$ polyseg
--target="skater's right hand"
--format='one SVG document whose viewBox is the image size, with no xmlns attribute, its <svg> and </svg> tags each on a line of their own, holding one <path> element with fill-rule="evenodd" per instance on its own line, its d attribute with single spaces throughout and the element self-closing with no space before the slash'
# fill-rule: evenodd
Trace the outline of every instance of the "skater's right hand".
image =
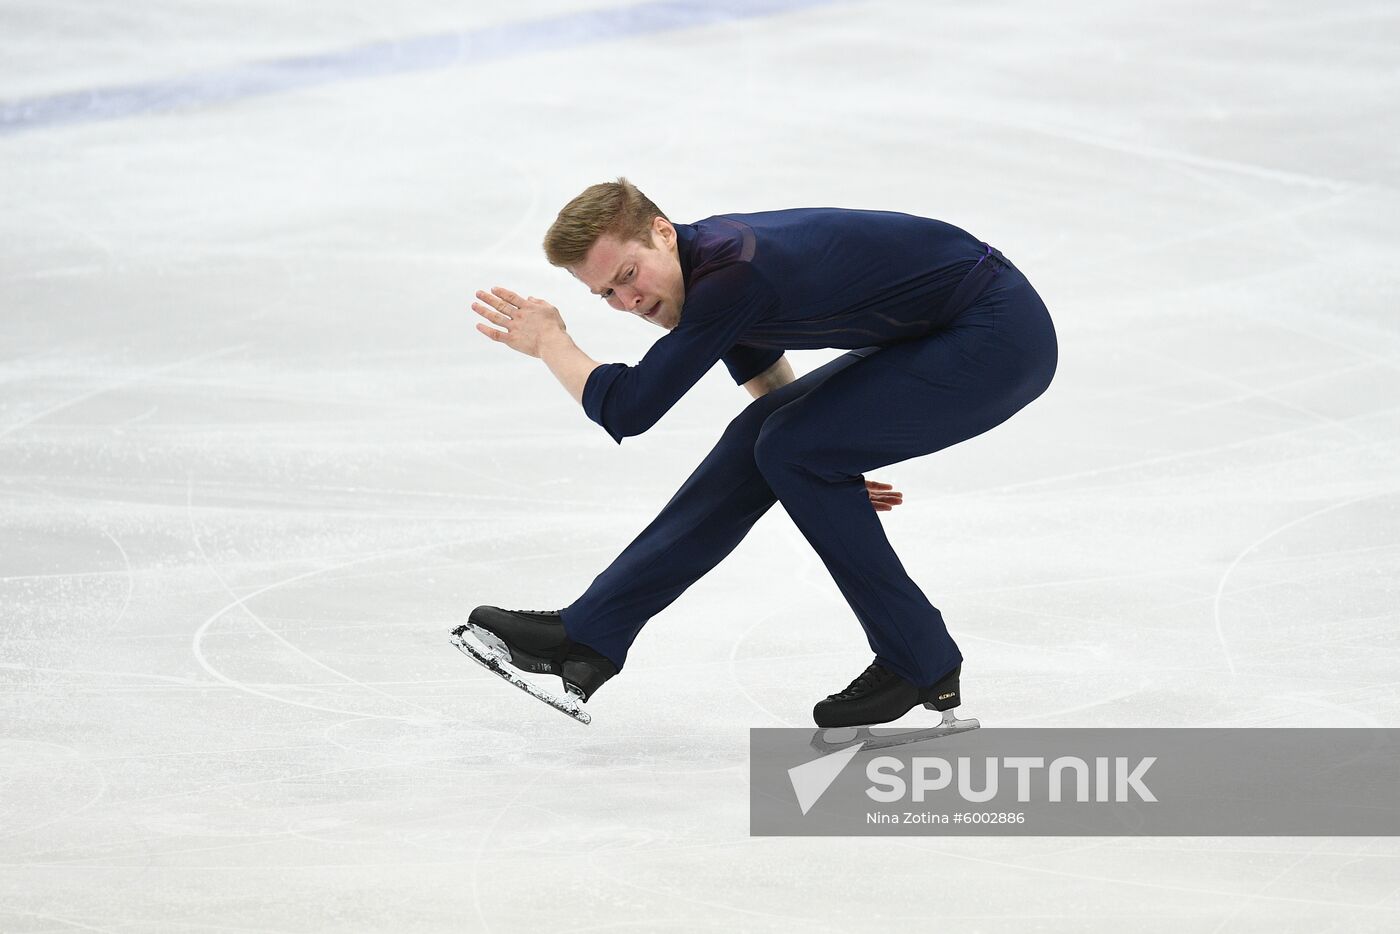
<svg viewBox="0 0 1400 934">
<path fill-rule="evenodd" d="M 902 504 L 903 494 L 898 491 L 894 491 L 891 484 L 883 483 L 866 479 L 865 484 L 873 508 L 878 512 L 890 511 L 896 506 Z"/>
<path fill-rule="evenodd" d="M 557 308 L 550 303 L 532 296 L 526 297 L 502 287 L 496 287 L 488 291 L 482 290 L 475 293 L 479 301 L 472 304 L 471 309 L 496 326 L 478 323 L 476 327 L 483 335 L 531 357 L 540 358 L 542 343 L 556 335 L 566 333 L 567 328 Z"/>
</svg>

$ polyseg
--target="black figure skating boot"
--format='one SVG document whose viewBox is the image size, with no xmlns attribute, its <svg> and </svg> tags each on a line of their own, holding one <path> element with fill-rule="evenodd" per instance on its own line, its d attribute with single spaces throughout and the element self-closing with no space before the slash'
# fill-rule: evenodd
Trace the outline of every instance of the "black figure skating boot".
<svg viewBox="0 0 1400 934">
<path fill-rule="evenodd" d="M 944 713 L 944 724 L 958 722 L 951 712 L 960 704 L 959 684 L 960 664 L 929 688 L 920 688 L 875 661 L 843 691 L 829 696 L 815 705 L 813 715 L 817 726 L 825 728 L 863 726 L 890 722 L 899 718 L 919 704 Z"/>
<path fill-rule="evenodd" d="M 588 647 L 568 640 L 559 611 L 513 611 L 491 606 L 479 606 L 472 611 L 467 624 L 452 631 L 459 640 L 468 631 L 490 651 L 520 670 L 561 676 L 568 696 L 586 702 L 601 685 L 617 673 L 617 668 L 603 655 Z"/>
</svg>

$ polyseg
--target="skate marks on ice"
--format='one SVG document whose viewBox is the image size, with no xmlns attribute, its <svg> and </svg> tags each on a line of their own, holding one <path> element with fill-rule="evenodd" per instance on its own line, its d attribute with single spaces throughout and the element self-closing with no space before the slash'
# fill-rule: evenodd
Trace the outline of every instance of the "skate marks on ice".
<svg viewBox="0 0 1400 934">
<path fill-rule="evenodd" d="M 952 710 L 943 711 L 941 723 L 937 726 L 913 729 L 894 729 L 871 727 L 843 727 L 818 729 L 813 733 L 810 744 L 813 749 L 824 754 L 841 750 L 856 744 L 863 744 L 863 749 L 870 750 L 930 741 L 970 731 L 981 727 L 978 719 L 958 719 Z"/>
<path fill-rule="evenodd" d="M 450 641 L 475 662 L 524 692 L 585 725 L 591 723 L 591 716 L 582 708 L 582 702 L 572 696 L 559 697 L 539 687 L 515 672 L 510 665 L 508 656 L 484 642 L 478 645 L 476 639 L 467 637 L 469 632 L 478 639 L 480 631 L 472 627 L 463 627 L 451 635 Z"/>
</svg>

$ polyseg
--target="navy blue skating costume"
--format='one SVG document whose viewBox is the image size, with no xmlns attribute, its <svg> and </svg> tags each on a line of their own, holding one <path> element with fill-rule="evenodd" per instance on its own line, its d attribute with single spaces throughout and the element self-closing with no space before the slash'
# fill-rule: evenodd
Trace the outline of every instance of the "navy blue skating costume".
<svg viewBox="0 0 1400 934">
<path fill-rule="evenodd" d="M 752 402 L 730 423 L 716 446 L 644 531 L 561 615 L 568 637 L 603 654 L 620 668 L 641 627 L 723 559 L 773 504 L 779 501 L 826 566 L 859 620 L 878 661 L 916 686 L 931 685 L 963 660 L 938 611 L 912 581 L 888 542 L 863 482 L 865 472 L 950 446 L 993 428 L 1044 392 L 1055 373 L 1058 343 L 1046 307 L 1027 279 L 993 248 L 948 223 L 896 213 L 831 209 L 799 209 L 764 213 L 720 215 L 675 228 L 686 293 L 680 321 L 633 366 L 605 363 L 589 374 L 582 399 L 585 412 L 617 441 L 645 431 L 717 362 L 723 361 L 737 384 L 746 382 L 774 364 L 786 349 L 847 348 L 850 352 Z"/>
</svg>

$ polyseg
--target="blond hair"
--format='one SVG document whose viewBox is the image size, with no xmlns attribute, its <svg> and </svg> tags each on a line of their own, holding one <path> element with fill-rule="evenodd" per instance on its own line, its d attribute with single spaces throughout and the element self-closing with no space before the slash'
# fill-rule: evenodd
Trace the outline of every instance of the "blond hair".
<svg viewBox="0 0 1400 934">
<path fill-rule="evenodd" d="M 590 186 L 563 207 L 545 235 L 543 246 L 548 262 L 557 267 L 571 267 L 582 263 L 590 249 L 601 236 L 610 234 L 623 241 L 639 241 L 650 245 L 649 233 L 655 217 L 667 217 L 650 199 L 625 178 L 620 177 L 614 182 L 601 183 Z"/>
</svg>

